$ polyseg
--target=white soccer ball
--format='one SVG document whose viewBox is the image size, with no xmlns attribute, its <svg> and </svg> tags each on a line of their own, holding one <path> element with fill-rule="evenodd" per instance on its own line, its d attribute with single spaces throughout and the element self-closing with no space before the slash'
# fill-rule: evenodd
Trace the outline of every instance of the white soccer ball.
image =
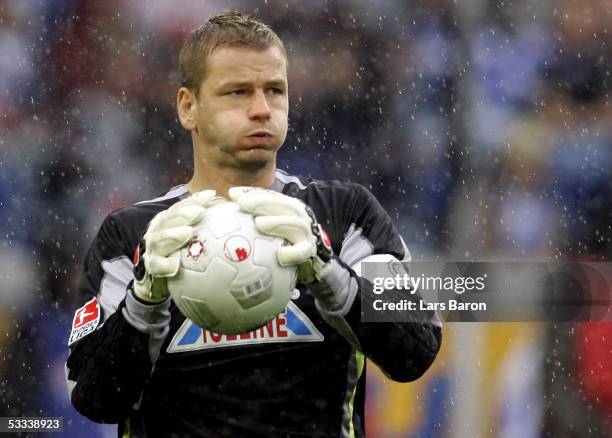
<svg viewBox="0 0 612 438">
<path fill-rule="evenodd" d="M 197 234 L 186 246 L 179 250 L 181 266 L 177 275 L 167 280 L 168 289 L 175 304 L 185 316 L 204 329 L 223 334 L 237 334 L 247 332 L 262 326 L 285 310 L 296 282 L 297 272 L 296 267 L 283 267 L 278 264 L 276 253 L 278 248 L 286 243 L 283 239 L 264 235 L 257 231 L 252 215 L 241 211 L 235 202 L 221 201 L 207 208 L 203 220 L 195 226 Z"/>
</svg>

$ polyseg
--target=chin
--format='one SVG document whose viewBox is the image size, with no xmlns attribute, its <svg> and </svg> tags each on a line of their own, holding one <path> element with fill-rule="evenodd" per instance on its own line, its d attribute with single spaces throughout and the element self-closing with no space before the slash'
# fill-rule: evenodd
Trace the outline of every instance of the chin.
<svg viewBox="0 0 612 438">
<path fill-rule="evenodd" d="M 256 170 L 264 168 L 270 164 L 275 162 L 276 156 L 276 151 L 273 151 L 261 148 L 252 149 L 238 152 L 235 156 L 236 161 L 240 167 Z"/>
</svg>

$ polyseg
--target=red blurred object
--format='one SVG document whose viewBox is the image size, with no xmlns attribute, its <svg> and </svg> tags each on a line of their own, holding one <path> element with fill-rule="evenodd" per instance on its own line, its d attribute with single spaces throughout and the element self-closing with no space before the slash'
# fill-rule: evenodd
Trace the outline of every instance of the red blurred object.
<svg viewBox="0 0 612 438">
<path fill-rule="evenodd" d="M 590 322 L 578 324 L 576 328 L 575 354 L 576 378 L 581 385 L 589 401 L 600 408 L 604 416 L 612 416 L 612 323 L 594 323 Z"/>
</svg>

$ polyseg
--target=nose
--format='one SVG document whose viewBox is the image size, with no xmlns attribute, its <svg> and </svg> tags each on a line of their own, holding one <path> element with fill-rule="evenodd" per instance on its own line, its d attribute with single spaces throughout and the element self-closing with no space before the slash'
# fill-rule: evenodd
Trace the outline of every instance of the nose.
<svg viewBox="0 0 612 438">
<path fill-rule="evenodd" d="M 254 120 L 261 119 L 265 120 L 269 119 L 271 114 L 270 107 L 267 101 L 266 96 L 262 90 L 257 90 L 252 96 L 248 111 L 248 115 L 250 119 Z"/>
</svg>

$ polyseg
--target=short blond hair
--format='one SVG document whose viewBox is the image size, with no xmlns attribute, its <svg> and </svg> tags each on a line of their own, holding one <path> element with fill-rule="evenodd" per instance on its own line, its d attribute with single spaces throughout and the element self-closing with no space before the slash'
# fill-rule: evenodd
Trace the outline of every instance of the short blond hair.
<svg viewBox="0 0 612 438">
<path fill-rule="evenodd" d="M 197 94 L 206 73 L 206 62 L 209 56 L 218 48 L 222 46 L 233 47 L 244 47 L 264 50 L 276 45 L 281 50 L 283 57 L 287 60 L 286 51 L 283 43 L 276 33 L 268 26 L 253 16 L 231 11 L 211 18 L 203 25 L 193 30 L 183 46 L 179 56 L 179 65 L 181 86 L 186 87 Z"/>
</svg>

